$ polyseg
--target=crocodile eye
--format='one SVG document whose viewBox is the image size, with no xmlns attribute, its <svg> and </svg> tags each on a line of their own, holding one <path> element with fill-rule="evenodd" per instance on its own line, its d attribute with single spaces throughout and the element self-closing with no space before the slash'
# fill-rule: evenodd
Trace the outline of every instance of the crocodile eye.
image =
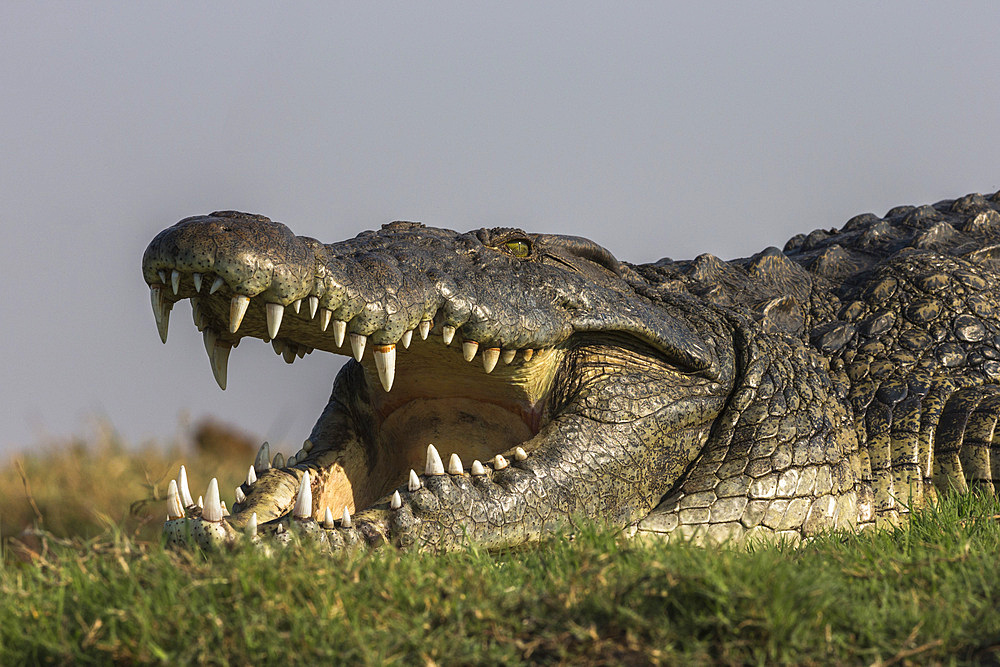
<svg viewBox="0 0 1000 667">
<path fill-rule="evenodd" d="M 530 253 L 530 246 L 528 241 L 520 239 L 506 242 L 505 245 L 508 250 L 515 256 L 521 258 L 527 257 Z"/>
</svg>

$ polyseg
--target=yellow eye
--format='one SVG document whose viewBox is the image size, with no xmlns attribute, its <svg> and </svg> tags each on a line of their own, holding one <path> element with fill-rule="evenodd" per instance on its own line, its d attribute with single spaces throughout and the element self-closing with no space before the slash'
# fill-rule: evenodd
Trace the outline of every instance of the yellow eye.
<svg viewBox="0 0 1000 667">
<path fill-rule="evenodd" d="M 530 248 L 529 243 L 525 240 L 513 240 L 505 243 L 505 245 L 510 252 L 517 257 L 527 257 L 530 253 Z"/>
</svg>

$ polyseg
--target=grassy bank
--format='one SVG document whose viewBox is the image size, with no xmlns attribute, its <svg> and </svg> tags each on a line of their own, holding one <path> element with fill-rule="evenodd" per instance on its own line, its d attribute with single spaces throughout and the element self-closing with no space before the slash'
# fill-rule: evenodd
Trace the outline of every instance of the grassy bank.
<svg viewBox="0 0 1000 667">
<path fill-rule="evenodd" d="M 862 535 L 830 535 L 797 549 L 715 550 L 623 540 L 613 531 L 593 527 L 537 548 L 494 554 L 471 550 L 440 556 L 385 551 L 333 557 L 305 548 L 266 558 L 252 550 L 213 555 L 166 552 L 142 538 L 143 531 L 101 528 L 94 537 L 45 537 L 24 548 L 7 541 L 0 578 L 0 664 L 111 662 L 307 663 L 319 660 L 367 664 L 545 662 L 589 663 L 764 662 L 889 664 L 996 661 L 1000 634 L 1000 527 L 995 519 L 1000 503 L 985 497 L 955 497 L 919 515 L 905 528 Z"/>
</svg>

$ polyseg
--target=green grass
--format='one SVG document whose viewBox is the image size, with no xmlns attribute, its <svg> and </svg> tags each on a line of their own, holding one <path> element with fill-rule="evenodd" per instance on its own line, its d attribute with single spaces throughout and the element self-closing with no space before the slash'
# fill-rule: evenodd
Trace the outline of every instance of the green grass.
<svg viewBox="0 0 1000 667">
<path fill-rule="evenodd" d="M 92 538 L 43 535 L 26 548 L 8 540 L 0 573 L 0 664 L 142 662 L 416 664 L 490 664 L 526 662 L 582 664 L 711 663 L 885 664 L 997 662 L 1000 652 L 1000 502 L 983 496 L 956 496 L 918 514 L 906 527 L 858 535 L 827 535 L 799 548 L 718 549 L 624 540 L 614 531 L 594 526 L 535 548 L 494 554 L 474 549 L 439 556 L 383 550 L 330 557 L 310 548 L 283 551 L 269 558 L 251 549 L 219 554 L 177 553 L 111 528 Z"/>
</svg>

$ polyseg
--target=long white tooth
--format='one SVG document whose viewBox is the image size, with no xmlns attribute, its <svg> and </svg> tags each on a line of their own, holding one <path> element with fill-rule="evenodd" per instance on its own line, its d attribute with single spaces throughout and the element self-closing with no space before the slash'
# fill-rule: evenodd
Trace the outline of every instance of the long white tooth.
<svg viewBox="0 0 1000 667">
<path fill-rule="evenodd" d="M 390 509 L 397 510 L 401 508 L 401 498 L 399 494 L 398 490 L 394 492 L 390 502 Z"/>
<path fill-rule="evenodd" d="M 506 364 L 510 364 L 514 359 L 516 355 L 517 351 L 516 349 L 510 349 L 508 350 L 503 350 L 501 353 L 501 357 L 502 361 Z"/>
<path fill-rule="evenodd" d="M 222 390 L 226 390 L 229 357 L 232 349 L 232 345 L 222 342 L 217 341 L 212 356 L 212 366 L 213 374 L 218 384 Z"/>
<path fill-rule="evenodd" d="M 409 472 L 408 489 L 411 493 L 420 489 L 422 485 L 420 481 L 419 477 L 416 472 L 411 468 Z"/>
<path fill-rule="evenodd" d="M 330 508 L 329 506 L 325 508 L 323 523 L 326 528 L 332 528 L 336 525 Z"/>
<path fill-rule="evenodd" d="M 485 373 L 491 373 L 497 365 L 500 354 L 500 348 L 488 348 L 483 353 L 483 362 Z"/>
<path fill-rule="evenodd" d="M 250 301 L 250 297 L 243 295 L 236 295 L 232 297 L 230 309 L 230 322 L 229 329 L 230 333 L 236 333 L 242 321 Z"/>
<path fill-rule="evenodd" d="M 251 465 L 248 470 L 247 479 L 246 485 L 253 486 L 257 480 L 257 476 L 256 471 L 253 465 Z"/>
<path fill-rule="evenodd" d="M 345 338 L 347 325 L 347 321 L 338 320 L 334 320 L 334 339 L 337 346 L 340 347 L 343 345 Z"/>
<path fill-rule="evenodd" d="M 408 330 L 401 335 L 400 341 L 405 349 L 408 349 L 412 340 L 412 336 L 413 332 L 412 330 Z"/>
<path fill-rule="evenodd" d="M 251 538 L 256 537 L 257 533 L 257 526 L 258 522 L 257 517 L 257 513 L 253 512 L 244 530 L 246 537 Z"/>
<path fill-rule="evenodd" d="M 386 392 L 390 391 L 394 380 L 396 357 L 396 345 L 376 345 L 373 350 L 375 363 L 379 376 L 381 384 Z"/>
<path fill-rule="evenodd" d="M 308 303 L 310 315 L 310 319 L 314 319 L 316 315 L 318 309 L 319 301 L 318 297 L 313 295 L 308 297 Z"/>
<path fill-rule="evenodd" d="M 168 520 L 182 518 L 185 516 L 181 502 L 176 480 L 170 480 L 167 493 L 167 500 Z"/>
<path fill-rule="evenodd" d="M 267 303 L 265 307 L 269 338 L 274 339 L 277 335 L 283 317 L 284 307 L 282 304 L 274 303 Z"/>
<path fill-rule="evenodd" d="M 291 304 L 296 314 L 300 313 L 302 299 L 297 299 Z"/>
<path fill-rule="evenodd" d="M 202 284 L 202 274 L 197 272 L 192 274 L 192 278 L 193 282 L 196 292 L 200 293 Z"/>
<path fill-rule="evenodd" d="M 265 441 L 261 446 L 256 456 L 253 468 L 257 476 L 258 475 L 262 474 L 271 467 L 270 456 L 269 443 Z"/>
<path fill-rule="evenodd" d="M 354 358 L 359 362 L 362 360 L 367 340 L 366 336 L 360 334 L 350 333 L 350 342 Z"/>
<path fill-rule="evenodd" d="M 479 343 L 475 341 L 463 341 L 463 356 L 467 362 L 471 362 L 475 356 L 479 346 Z"/>
<path fill-rule="evenodd" d="M 164 270 L 158 270 L 157 274 L 162 284 L 166 285 L 168 281 L 166 272 Z"/>
<path fill-rule="evenodd" d="M 507 460 L 501 455 L 497 454 L 494 458 L 493 462 L 495 470 L 501 470 L 506 468 L 509 464 Z"/>
<path fill-rule="evenodd" d="M 471 474 L 474 476 L 481 476 L 486 474 L 486 471 L 482 463 L 478 460 L 474 460 L 471 467 Z"/>
<path fill-rule="evenodd" d="M 285 460 L 283 454 L 279 452 L 275 454 L 272 460 L 272 467 L 280 469 L 285 467 Z"/>
<path fill-rule="evenodd" d="M 153 287 L 151 290 L 151 302 L 158 333 L 163 343 L 166 343 L 168 330 L 169 316 L 172 304 L 163 299 L 161 287 Z"/>
<path fill-rule="evenodd" d="M 203 509 L 204 505 L 202 496 L 199 496 L 197 500 L 196 505 L 197 506 L 199 510 Z"/>
<path fill-rule="evenodd" d="M 448 473 L 454 475 L 459 475 L 464 472 L 463 465 L 461 460 L 457 453 L 452 453 L 449 460 L 448 469 Z"/>
<path fill-rule="evenodd" d="M 341 521 L 341 527 L 346 528 L 350 528 L 353 526 L 349 508 L 345 505 Z"/>
<path fill-rule="evenodd" d="M 171 272 L 171 284 L 174 295 L 178 295 L 180 280 L 180 273 L 176 269 Z"/>
<path fill-rule="evenodd" d="M 530 361 L 534 354 L 534 350 L 532 349 L 527 349 L 523 350 L 523 356 L 525 362 Z"/>
<path fill-rule="evenodd" d="M 312 494 L 308 470 L 303 475 L 301 482 L 299 491 L 293 511 L 294 518 L 307 519 L 311 517 L 312 509 Z"/>
<path fill-rule="evenodd" d="M 438 452 L 433 444 L 429 444 L 427 448 L 425 470 L 425 475 L 443 475 L 445 471 L 442 461 Z"/>
<path fill-rule="evenodd" d="M 235 497 L 236 503 L 242 504 L 246 499 L 245 493 L 243 492 L 241 487 L 237 486 L 235 490 Z"/>
<path fill-rule="evenodd" d="M 225 284 L 224 280 L 220 277 L 216 277 L 211 286 L 209 290 L 209 295 L 213 294 L 221 288 Z"/>
<path fill-rule="evenodd" d="M 442 338 L 443 342 L 446 346 L 450 345 L 453 339 L 456 332 L 456 328 L 445 324 L 442 328 Z"/>
<path fill-rule="evenodd" d="M 517 446 L 514 451 L 515 459 L 519 461 L 523 461 L 527 459 L 528 455 L 522 447 Z"/>
<path fill-rule="evenodd" d="M 202 518 L 207 521 L 218 522 L 223 519 L 223 512 L 221 504 L 217 478 L 212 478 L 208 486 L 205 496 L 204 506 L 202 512 Z"/>
<path fill-rule="evenodd" d="M 431 330 L 432 322 L 428 320 L 422 320 L 419 324 L 419 333 L 422 340 L 426 340 Z"/>
<path fill-rule="evenodd" d="M 320 310 L 320 325 L 321 331 L 325 332 L 327 329 L 331 319 L 333 313 L 328 309 L 324 308 Z"/>
<path fill-rule="evenodd" d="M 180 497 L 184 507 L 189 507 L 195 504 L 191 495 L 188 483 L 188 479 L 185 466 L 181 465 L 178 480 L 178 484 L 180 493 Z"/>
</svg>

